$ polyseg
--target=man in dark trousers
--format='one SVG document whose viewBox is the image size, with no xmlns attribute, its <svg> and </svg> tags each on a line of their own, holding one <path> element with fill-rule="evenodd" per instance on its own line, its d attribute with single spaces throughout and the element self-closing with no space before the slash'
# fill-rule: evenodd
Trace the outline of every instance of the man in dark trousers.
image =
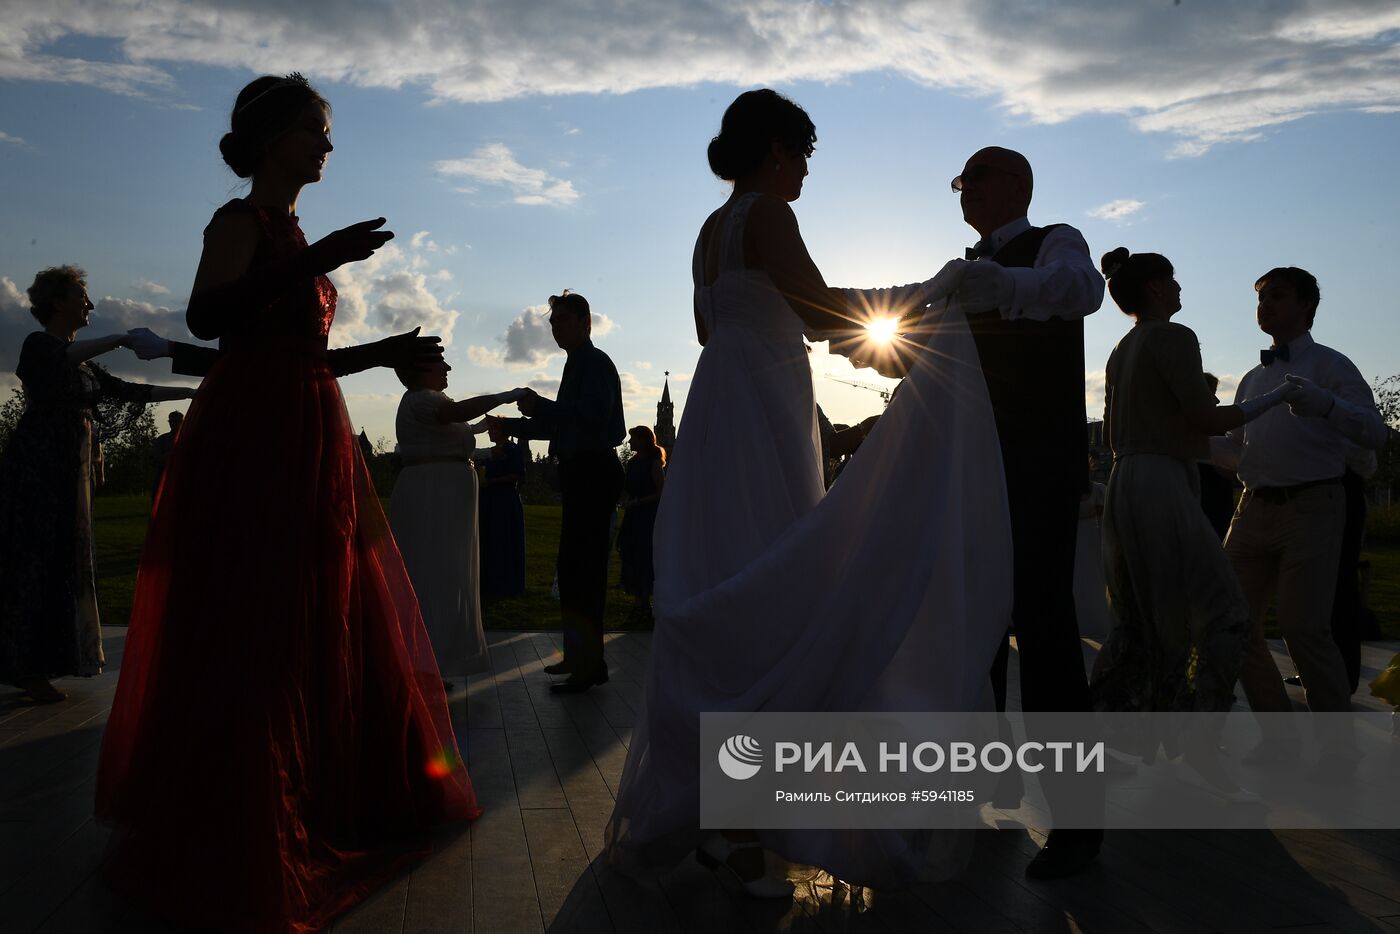
<svg viewBox="0 0 1400 934">
<path fill-rule="evenodd" d="M 1079 501 L 1089 489 L 1082 319 L 1101 307 L 1105 284 L 1079 231 L 1065 224 L 1033 228 L 1026 217 L 1034 186 L 1031 166 L 1021 153 L 990 146 L 972 155 L 951 187 L 960 194 L 963 218 L 982 237 L 968 253 L 971 264 L 956 297 L 966 313 L 984 372 L 1001 443 L 1012 528 L 1014 564 L 1013 627 L 1017 641 L 1022 707 L 1025 712 L 1088 712 L 1091 705 L 1075 612 L 1073 583 Z M 1040 775 L 1056 828 L 1025 872 L 1033 878 L 1057 878 L 1077 873 L 1096 857 L 1101 841 L 1102 791 L 1078 775 L 1076 787 L 1060 785 Z M 1005 708 L 1008 646 L 1004 644 L 991 673 L 999 710 Z"/>
<path fill-rule="evenodd" d="M 567 356 L 556 401 L 545 399 L 532 392 L 516 404 L 526 418 L 498 420 L 508 435 L 523 439 L 549 440 L 549 454 L 558 460 L 562 502 L 562 525 L 557 564 L 565 659 L 545 669 L 552 674 L 568 674 L 570 678 L 551 687 L 557 693 L 579 693 L 609 679 L 603 655 L 603 621 L 606 599 L 611 520 L 623 487 L 624 473 L 614 449 L 626 438 L 618 373 L 610 357 L 591 343 L 591 310 L 584 296 L 567 291 L 549 299 L 550 321 L 555 341 Z"/>
</svg>

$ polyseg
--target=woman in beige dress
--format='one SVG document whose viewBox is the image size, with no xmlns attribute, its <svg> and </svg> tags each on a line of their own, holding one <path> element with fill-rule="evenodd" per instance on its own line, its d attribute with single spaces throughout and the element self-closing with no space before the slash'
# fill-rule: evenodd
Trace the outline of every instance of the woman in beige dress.
<svg viewBox="0 0 1400 934">
<path fill-rule="evenodd" d="M 1096 708 L 1109 711 L 1222 712 L 1231 708 L 1248 626 L 1248 607 L 1216 534 L 1199 505 L 1198 461 L 1208 459 L 1208 437 L 1237 427 L 1287 399 L 1292 385 L 1239 405 L 1221 406 L 1206 383 L 1196 334 L 1170 319 L 1181 309 L 1181 288 L 1166 257 L 1118 249 L 1104 256 L 1101 264 L 1115 303 L 1136 323 L 1114 348 L 1106 367 L 1105 430 L 1114 458 L 1103 515 L 1103 559 L 1113 625 L 1092 683 Z M 1172 751 L 1179 740 L 1187 744 L 1188 761 L 1224 789 L 1230 786 L 1200 735 L 1145 737 L 1144 753 L 1151 755 L 1160 740 Z"/>
<path fill-rule="evenodd" d="M 477 430 L 466 424 L 507 399 L 508 394 L 485 395 L 456 402 L 444 392 L 450 365 L 440 360 L 428 369 L 396 371 L 405 388 L 396 417 L 396 435 L 403 468 L 395 484 L 390 505 L 390 524 L 418 599 L 422 615 L 446 687 L 452 688 L 451 678 L 489 670 L 489 658 L 481 621 L 477 518 L 478 482 L 472 458 Z"/>
</svg>

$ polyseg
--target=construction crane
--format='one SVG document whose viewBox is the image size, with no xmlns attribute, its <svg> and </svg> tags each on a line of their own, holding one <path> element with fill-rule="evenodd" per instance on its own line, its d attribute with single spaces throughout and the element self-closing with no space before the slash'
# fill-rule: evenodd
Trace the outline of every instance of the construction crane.
<svg viewBox="0 0 1400 934">
<path fill-rule="evenodd" d="M 827 379 L 850 386 L 863 389 L 877 393 L 882 399 L 887 408 L 892 397 L 892 390 L 886 389 L 865 383 L 857 382 L 838 378 L 830 374 L 824 374 Z"/>
</svg>

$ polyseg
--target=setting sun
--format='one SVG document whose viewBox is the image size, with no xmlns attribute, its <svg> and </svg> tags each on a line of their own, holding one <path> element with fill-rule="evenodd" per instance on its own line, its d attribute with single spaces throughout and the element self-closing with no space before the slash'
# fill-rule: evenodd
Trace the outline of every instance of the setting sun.
<svg viewBox="0 0 1400 934">
<path fill-rule="evenodd" d="M 898 319 L 891 317 L 887 318 L 876 318 L 865 325 L 870 339 L 879 343 L 887 343 L 895 338 L 898 323 Z"/>
</svg>

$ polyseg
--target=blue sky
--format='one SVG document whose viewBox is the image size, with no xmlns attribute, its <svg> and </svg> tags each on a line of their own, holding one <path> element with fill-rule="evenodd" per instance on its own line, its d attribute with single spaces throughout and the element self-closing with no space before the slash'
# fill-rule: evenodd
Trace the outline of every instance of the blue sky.
<svg viewBox="0 0 1400 934">
<path fill-rule="evenodd" d="M 651 422 L 666 369 L 680 410 L 698 352 L 691 321 L 690 255 L 700 223 L 728 192 L 707 170 L 703 151 L 729 101 L 742 89 L 768 83 L 802 103 L 817 124 L 818 147 L 797 213 L 811 252 L 832 285 L 880 286 L 926 278 L 973 240 L 947 184 L 968 154 L 989 143 L 1023 150 L 1037 169 L 1033 222 L 1070 222 L 1084 231 L 1095 257 L 1118 245 L 1167 254 L 1184 288 L 1181 320 L 1200 335 L 1205 363 L 1231 386 L 1268 342 L 1254 327 L 1252 281 L 1273 265 L 1298 264 L 1317 274 L 1324 294 L 1314 336 L 1348 353 L 1368 379 L 1400 372 L 1400 319 L 1388 274 L 1400 232 L 1395 156 L 1400 147 L 1400 9 L 1393 2 L 1161 3 L 738 3 L 549 5 L 344 2 L 267 7 L 257 3 L 113 2 L 97 5 L 8 0 L 0 35 L 0 380 L 10 380 L 19 341 L 33 327 L 21 296 L 38 268 L 67 261 L 85 266 L 98 310 L 91 334 L 143 323 L 177 338 L 208 215 L 244 189 L 217 156 L 235 92 L 259 72 L 304 71 L 334 104 L 334 145 L 323 183 L 305 189 L 299 211 L 308 238 L 382 213 L 399 236 L 372 261 L 337 272 L 343 304 L 331 343 L 348 344 L 422 324 L 446 337 L 457 397 L 529 384 L 549 393 L 563 368 L 537 307 L 564 286 L 585 293 L 601 316 L 596 339 L 623 372 L 628 423 Z M 879 411 L 879 396 L 826 377 L 885 384 L 819 351 L 813 356 L 818 399 L 837 422 Z M 353 422 L 390 441 L 399 385 L 384 371 L 343 381 Z M 1085 327 L 1090 413 L 1097 408 L 1104 360 L 1130 322 L 1109 302 Z M 109 356 L 116 371 L 155 382 L 169 378 L 164 366 Z"/>
</svg>

